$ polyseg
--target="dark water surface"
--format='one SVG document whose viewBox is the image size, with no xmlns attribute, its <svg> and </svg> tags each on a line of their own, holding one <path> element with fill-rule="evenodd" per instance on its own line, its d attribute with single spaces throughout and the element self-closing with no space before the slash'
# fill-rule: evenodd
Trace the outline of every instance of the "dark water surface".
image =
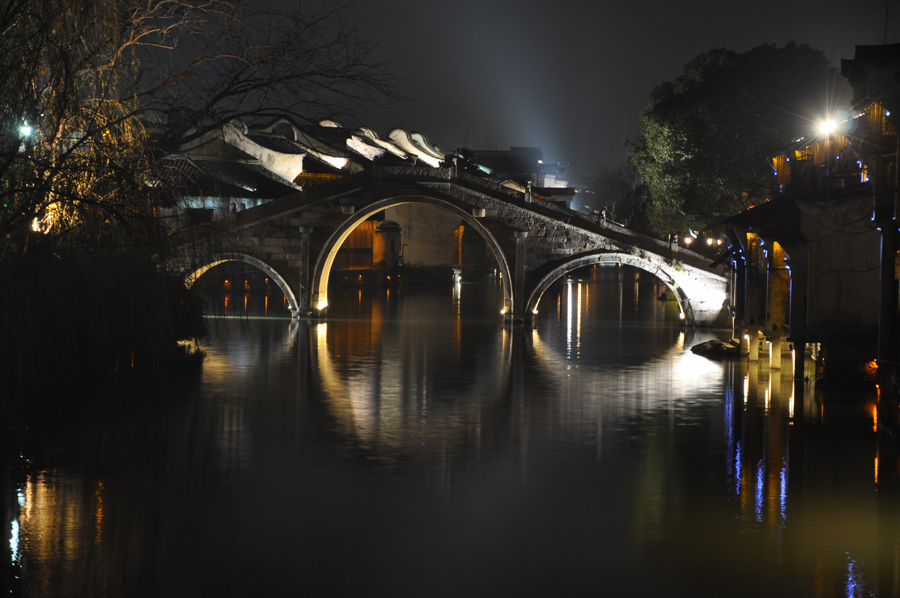
<svg viewBox="0 0 900 598">
<path fill-rule="evenodd" d="M 244 305 L 259 317 L 215 319 L 202 372 L 194 382 L 120 395 L 115 403 L 46 437 L 38 435 L 4 464 L 3 512 L 8 539 L 0 549 L 8 566 L 3 588 L 23 596 L 583 596 L 900 596 L 900 509 L 897 455 L 873 425 L 878 396 L 822 396 L 803 383 L 795 389 L 790 354 L 785 354 L 781 371 L 745 361 L 714 361 L 691 354 L 689 346 L 727 333 L 681 330 L 677 305 L 656 300 L 662 289 L 628 269 L 595 267 L 547 292 L 535 329 L 503 326 L 497 286 L 486 282 L 427 292 L 350 290 L 334 293 L 327 323 L 292 322 L 254 297 Z M 230 299 L 232 312 L 240 312 L 241 299 Z"/>
</svg>

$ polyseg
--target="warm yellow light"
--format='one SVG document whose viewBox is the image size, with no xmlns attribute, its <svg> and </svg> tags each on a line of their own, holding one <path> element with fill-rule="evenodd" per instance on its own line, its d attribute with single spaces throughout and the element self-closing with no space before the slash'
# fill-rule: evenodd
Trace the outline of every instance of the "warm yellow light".
<svg viewBox="0 0 900 598">
<path fill-rule="evenodd" d="M 713 244 L 713 239 L 709 238 L 707 240 L 707 245 L 711 245 L 710 246 Z"/>
<path fill-rule="evenodd" d="M 534 309 L 533 312 L 534 315 L 537 315 L 538 314 L 538 310 L 536 309 Z"/>
<path fill-rule="evenodd" d="M 693 240 L 692 237 L 688 236 L 684 238 L 684 241 L 686 245 L 690 245 L 691 244 Z"/>
<path fill-rule="evenodd" d="M 324 301 L 320 301 L 317 305 L 317 309 L 318 311 L 322 311 L 324 309 L 328 306 L 327 300 L 322 300 Z"/>
<path fill-rule="evenodd" d="M 820 133 L 825 134 L 830 134 L 836 130 L 836 123 L 832 120 L 828 120 L 822 121 L 819 125 L 819 129 Z"/>
<path fill-rule="evenodd" d="M 507 312 L 507 308 L 505 307 L 500 311 L 501 315 L 505 315 Z"/>
<path fill-rule="evenodd" d="M 684 312 L 680 312 L 679 316 L 681 320 L 684 320 L 685 318 Z"/>
</svg>

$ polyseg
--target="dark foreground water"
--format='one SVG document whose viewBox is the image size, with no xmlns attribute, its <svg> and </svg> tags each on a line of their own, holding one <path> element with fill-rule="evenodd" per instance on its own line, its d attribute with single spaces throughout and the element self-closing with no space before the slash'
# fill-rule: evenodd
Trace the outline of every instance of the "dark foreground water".
<svg viewBox="0 0 900 598">
<path fill-rule="evenodd" d="M 244 305 L 260 318 L 215 319 L 202 372 L 195 381 L 122 393 L 87 416 L 66 422 L 38 422 L 20 449 L 4 458 L 2 483 L 4 593 L 26 596 L 266 596 L 900 596 L 900 510 L 897 455 L 874 425 L 878 396 L 818 395 L 809 384 L 794 385 L 789 353 L 780 372 L 744 361 L 714 361 L 691 354 L 689 346 L 725 333 L 681 330 L 675 305 L 655 300 L 661 289 L 624 268 L 595 268 L 547 293 L 535 330 L 503 326 L 496 286 L 471 284 L 430 292 L 353 290 L 334 294 L 327 323 L 292 322 L 255 296 Z M 231 315 L 242 314 L 242 298 L 231 299 Z"/>
</svg>

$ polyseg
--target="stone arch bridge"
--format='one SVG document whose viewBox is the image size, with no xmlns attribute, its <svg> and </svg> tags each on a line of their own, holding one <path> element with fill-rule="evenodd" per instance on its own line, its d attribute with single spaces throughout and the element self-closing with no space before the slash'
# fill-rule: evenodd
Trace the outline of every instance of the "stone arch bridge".
<svg viewBox="0 0 900 598">
<path fill-rule="evenodd" d="M 709 260 L 694 253 L 535 197 L 529 192 L 522 193 L 451 168 L 438 169 L 410 166 L 402 167 L 376 167 L 199 225 L 179 231 L 172 238 L 162 260 L 169 269 L 183 273 L 189 285 L 211 267 L 227 261 L 242 261 L 263 270 L 283 290 L 294 316 L 321 316 L 327 311 L 327 290 L 332 263 L 344 240 L 357 225 L 381 210 L 410 202 L 431 205 L 456 214 L 484 238 L 501 272 L 506 317 L 521 321 L 539 313 L 541 297 L 550 285 L 570 271 L 586 265 L 615 262 L 634 266 L 658 277 L 675 293 L 687 325 L 730 328 L 731 324 L 727 301 L 728 279 L 707 266 Z"/>
</svg>

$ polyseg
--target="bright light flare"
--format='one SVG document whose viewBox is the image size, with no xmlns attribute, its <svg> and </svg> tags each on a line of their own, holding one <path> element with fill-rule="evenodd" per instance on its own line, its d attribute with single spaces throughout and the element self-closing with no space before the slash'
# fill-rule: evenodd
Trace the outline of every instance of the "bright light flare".
<svg viewBox="0 0 900 598">
<path fill-rule="evenodd" d="M 820 133 L 827 135 L 835 132 L 837 128 L 837 124 L 834 120 L 828 119 L 820 122 L 818 128 Z"/>
</svg>

